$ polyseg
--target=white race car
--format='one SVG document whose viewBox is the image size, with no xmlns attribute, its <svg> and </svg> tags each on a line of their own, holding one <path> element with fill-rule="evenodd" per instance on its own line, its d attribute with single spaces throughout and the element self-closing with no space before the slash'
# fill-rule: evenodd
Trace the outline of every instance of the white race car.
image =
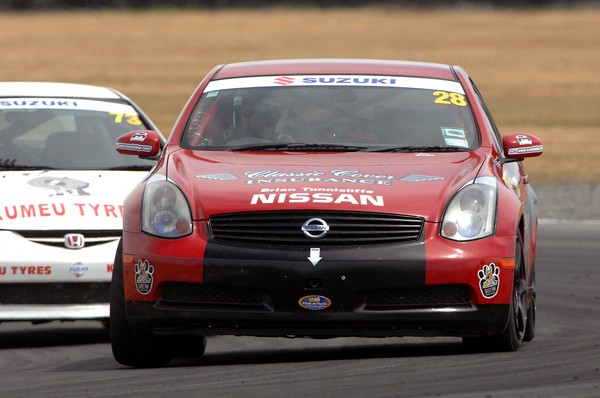
<svg viewBox="0 0 600 398">
<path fill-rule="evenodd" d="M 78 84 L 34 82 L 1 82 L 0 90 L 0 321 L 30 321 L 35 323 L 56 320 L 109 320 L 109 289 L 115 253 L 122 228 L 123 199 L 156 163 L 155 159 L 119 155 L 114 149 L 117 136 L 129 131 L 156 128 L 135 103 L 121 93 L 109 88 Z"/>
</svg>

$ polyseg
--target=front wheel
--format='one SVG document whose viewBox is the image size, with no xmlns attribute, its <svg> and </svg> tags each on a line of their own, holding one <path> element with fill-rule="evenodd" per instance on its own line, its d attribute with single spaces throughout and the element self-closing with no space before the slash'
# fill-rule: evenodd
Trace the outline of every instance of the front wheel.
<svg viewBox="0 0 600 398">
<path fill-rule="evenodd" d="M 529 305 L 527 315 L 527 324 L 525 334 L 522 341 L 528 342 L 532 341 L 535 336 L 536 312 L 536 304 L 535 281 L 535 265 L 534 265 L 530 279 L 531 281 L 530 286 L 529 301 Z"/>
<path fill-rule="evenodd" d="M 463 345 L 467 351 L 517 351 L 526 336 L 526 331 L 528 324 L 528 313 L 532 310 L 527 308 L 527 297 L 528 289 L 523 251 L 523 245 L 520 231 L 517 235 L 516 246 L 514 276 L 513 282 L 512 297 L 509 309 L 509 314 L 507 326 L 501 334 L 481 337 L 467 337 L 463 338 Z"/>
<path fill-rule="evenodd" d="M 147 331 L 139 330 L 135 327 L 129 324 L 126 313 L 125 304 L 123 276 L 122 247 L 122 239 L 118 246 L 115 259 L 111 284 L 110 295 L 110 318 L 109 327 L 111 346 L 115 360 L 123 365 L 127 366 L 140 367 L 145 368 L 166 366 L 172 359 L 167 347 L 158 337 Z"/>
</svg>

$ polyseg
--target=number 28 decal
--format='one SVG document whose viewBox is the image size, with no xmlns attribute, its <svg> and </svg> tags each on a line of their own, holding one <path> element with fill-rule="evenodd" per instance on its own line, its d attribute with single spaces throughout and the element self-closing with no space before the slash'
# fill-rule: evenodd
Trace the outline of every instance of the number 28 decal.
<svg viewBox="0 0 600 398">
<path fill-rule="evenodd" d="M 443 91 L 436 91 L 432 93 L 436 98 L 434 102 L 437 104 L 443 104 L 459 106 L 463 107 L 467 105 L 466 99 L 464 95 L 456 93 L 451 93 Z"/>
</svg>

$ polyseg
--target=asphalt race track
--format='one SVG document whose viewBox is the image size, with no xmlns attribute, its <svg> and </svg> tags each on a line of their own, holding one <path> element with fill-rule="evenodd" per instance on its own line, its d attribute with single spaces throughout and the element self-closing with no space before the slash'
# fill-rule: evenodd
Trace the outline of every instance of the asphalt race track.
<svg viewBox="0 0 600 398">
<path fill-rule="evenodd" d="M 459 339 L 447 338 L 336 339 L 324 340 L 217 337 L 209 338 L 206 355 L 201 358 L 174 361 L 167 369 L 133 369 L 122 367 L 113 360 L 107 335 L 100 324 L 93 322 L 35 325 L 24 323 L 0 323 L 0 397 L 170 397 L 369 397 L 600 397 L 600 224 L 542 223 L 540 227 L 537 267 L 538 317 L 535 340 L 513 353 L 465 354 Z"/>
</svg>

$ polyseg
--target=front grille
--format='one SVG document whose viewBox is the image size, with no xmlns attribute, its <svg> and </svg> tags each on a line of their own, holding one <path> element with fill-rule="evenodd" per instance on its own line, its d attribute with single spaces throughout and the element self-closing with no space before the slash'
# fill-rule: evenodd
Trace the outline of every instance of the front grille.
<svg viewBox="0 0 600 398">
<path fill-rule="evenodd" d="M 211 237 L 216 241 L 261 245 L 280 245 L 313 244 L 317 242 L 321 246 L 367 245 L 376 244 L 405 243 L 418 241 L 421 236 L 424 224 L 423 219 L 416 217 L 376 213 L 336 212 L 308 211 L 291 211 L 289 212 L 262 212 L 215 215 L 210 218 L 209 223 Z M 319 218 L 325 221 L 329 227 L 329 231 L 322 239 L 312 239 L 306 236 L 301 229 L 302 225 L 311 218 Z"/>
<path fill-rule="evenodd" d="M 17 304 L 83 304 L 106 303 L 110 302 L 110 283 L 98 282 L 90 283 L 4 283 L 0 284 L 0 305 Z"/>
<path fill-rule="evenodd" d="M 370 291 L 366 293 L 365 299 L 366 303 L 365 310 L 386 310 L 407 309 L 430 308 L 457 307 L 470 305 L 469 289 L 464 285 L 431 285 L 433 286 L 410 287 Z"/>
<path fill-rule="evenodd" d="M 32 242 L 49 246 L 58 247 L 65 247 L 65 241 L 64 236 L 67 234 L 77 233 L 83 235 L 85 239 L 85 247 L 88 247 L 113 241 L 120 239 L 122 232 L 121 230 L 57 230 L 45 231 L 35 230 L 27 231 L 21 230 L 12 232 Z"/>
<path fill-rule="evenodd" d="M 229 307 L 250 306 L 252 307 L 263 306 L 263 294 L 262 290 L 247 288 L 218 286 L 190 283 L 174 282 L 166 283 L 163 289 L 163 302 L 193 304 L 207 306 L 224 306 Z"/>
</svg>

